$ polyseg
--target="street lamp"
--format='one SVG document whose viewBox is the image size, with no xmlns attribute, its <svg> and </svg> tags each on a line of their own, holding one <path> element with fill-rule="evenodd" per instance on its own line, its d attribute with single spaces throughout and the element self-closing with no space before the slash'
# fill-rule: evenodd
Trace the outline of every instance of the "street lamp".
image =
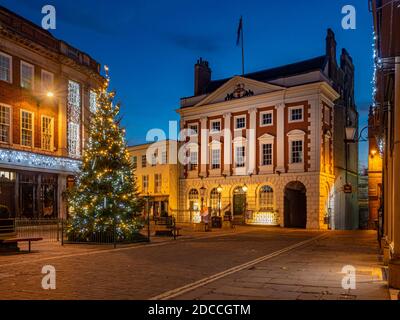
<svg viewBox="0 0 400 320">
<path fill-rule="evenodd" d="M 206 189 L 203 185 L 200 189 L 201 203 L 201 212 L 203 209 L 204 203 L 204 199 L 206 191 Z"/>
<path fill-rule="evenodd" d="M 220 184 L 217 188 L 217 190 L 219 197 L 219 215 L 221 218 L 221 196 L 223 189 L 221 185 Z"/>
<path fill-rule="evenodd" d="M 245 183 L 242 188 L 243 192 L 247 193 L 246 192 L 248 191 L 248 187 Z"/>
</svg>

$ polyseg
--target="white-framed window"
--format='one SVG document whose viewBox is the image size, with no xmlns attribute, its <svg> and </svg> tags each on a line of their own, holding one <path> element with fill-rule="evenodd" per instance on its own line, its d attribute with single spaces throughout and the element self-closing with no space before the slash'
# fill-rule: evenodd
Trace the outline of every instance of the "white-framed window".
<svg viewBox="0 0 400 320">
<path fill-rule="evenodd" d="M 198 151 L 196 150 L 191 150 L 189 151 L 190 155 L 189 171 L 196 171 L 198 168 Z"/>
<path fill-rule="evenodd" d="M 246 150 L 245 146 L 236 146 L 235 149 L 235 165 L 237 168 L 241 168 L 245 167 L 246 158 L 245 153 L 246 155 Z"/>
<path fill-rule="evenodd" d="M 149 184 L 149 176 L 147 175 L 143 175 L 142 178 L 142 193 L 146 193 L 148 192 Z"/>
<path fill-rule="evenodd" d="M 42 92 L 46 92 L 51 91 L 54 89 L 54 74 L 43 69 L 41 71 L 41 88 Z"/>
<path fill-rule="evenodd" d="M 189 131 L 189 135 L 192 136 L 196 136 L 198 135 L 198 131 L 199 125 L 197 124 L 189 124 L 188 127 Z"/>
<path fill-rule="evenodd" d="M 273 124 L 273 111 L 271 110 L 269 111 L 265 111 L 260 113 L 260 126 L 263 127 L 268 126 L 272 126 Z"/>
<path fill-rule="evenodd" d="M 211 133 L 217 133 L 221 132 L 221 120 L 219 119 L 217 120 L 211 120 L 210 123 L 210 129 Z"/>
<path fill-rule="evenodd" d="M 290 107 L 288 110 L 289 117 L 288 121 L 289 123 L 296 122 L 300 122 L 304 121 L 304 110 L 303 106 L 299 106 L 297 107 Z"/>
<path fill-rule="evenodd" d="M 326 124 L 330 125 L 331 121 L 331 108 L 327 106 L 324 106 L 324 120 L 325 124 Z"/>
<path fill-rule="evenodd" d="M 0 52 L 0 80 L 3 81 L 7 82 L 12 83 L 12 58 L 11 56 L 4 53 Z"/>
<path fill-rule="evenodd" d="M 54 141 L 54 119 L 51 117 L 46 116 L 42 115 L 41 120 L 41 149 L 49 151 L 53 151 Z"/>
<path fill-rule="evenodd" d="M 141 164 L 142 168 L 146 168 L 147 166 L 147 157 L 146 155 L 142 155 L 141 160 Z"/>
<path fill-rule="evenodd" d="M 262 165 L 265 166 L 271 166 L 273 163 L 273 157 L 272 159 L 273 153 L 273 144 L 271 143 L 265 143 L 263 144 L 262 145 Z"/>
<path fill-rule="evenodd" d="M 31 147 L 33 147 L 34 143 L 33 138 L 33 132 L 34 128 L 33 127 L 34 116 L 33 112 L 30 112 L 25 110 L 21 110 L 20 116 L 21 118 L 21 145 Z"/>
<path fill-rule="evenodd" d="M 76 123 L 71 122 L 69 123 L 68 124 L 68 146 L 69 154 L 75 156 L 79 156 L 80 154 L 80 125 Z"/>
<path fill-rule="evenodd" d="M 153 167 L 157 165 L 157 152 L 156 152 L 152 154 L 151 161 L 151 166 Z"/>
<path fill-rule="evenodd" d="M 246 128 L 246 116 L 236 116 L 235 118 L 234 116 L 235 124 L 235 130 L 241 130 Z"/>
<path fill-rule="evenodd" d="M 97 109 L 97 93 L 95 91 L 91 90 L 90 89 L 89 96 L 89 108 L 92 113 L 96 113 Z"/>
<path fill-rule="evenodd" d="M 135 169 L 137 168 L 137 156 L 132 156 L 131 158 L 132 168 Z"/>
<path fill-rule="evenodd" d="M 22 61 L 21 60 L 20 69 L 20 79 L 21 79 L 20 83 L 21 87 L 29 90 L 33 90 L 34 88 L 34 66 L 26 62 Z"/>
<path fill-rule="evenodd" d="M 294 140 L 292 141 L 291 142 L 291 157 L 290 157 L 292 165 L 293 164 L 302 163 L 303 161 L 303 140 Z"/>
<path fill-rule="evenodd" d="M 10 136 L 11 116 L 10 118 L 11 112 L 11 108 L 8 106 L 0 104 L 0 142 L 3 143 L 10 143 Z"/>
<path fill-rule="evenodd" d="M 161 156 L 162 154 L 162 160 L 161 158 L 162 163 L 160 164 L 167 164 L 168 162 L 168 156 L 167 151 L 162 151 Z"/>
<path fill-rule="evenodd" d="M 155 174 L 154 177 L 155 181 L 154 179 L 154 192 L 157 193 L 161 193 L 162 177 L 162 175 L 160 174 Z"/>
<path fill-rule="evenodd" d="M 270 211 L 274 210 L 274 193 L 273 188 L 267 185 L 265 185 L 260 188 L 259 197 L 259 205 L 260 211 Z"/>
<path fill-rule="evenodd" d="M 289 159 L 289 172 L 300 172 L 304 171 L 304 163 L 305 159 L 304 158 L 305 142 L 305 138 L 306 132 L 296 129 L 291 131 L 287 134 L 288 138 L 288 143 L 289 151 L 288 149 Z"/>
<path fill-rule="evenodd" d="M 211 168 L 214 169 L 220 169 L 221 165 L 221 152 L 219 148 L 212 148 L 211 151 Z"/>
</svg>

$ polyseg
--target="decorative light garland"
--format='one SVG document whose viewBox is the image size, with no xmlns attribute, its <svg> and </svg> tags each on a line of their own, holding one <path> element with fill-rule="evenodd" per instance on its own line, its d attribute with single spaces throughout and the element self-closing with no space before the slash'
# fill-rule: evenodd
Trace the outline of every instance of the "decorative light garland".
<svg viewBox="0 0 400 320">
<path fill-rule="evenodd" d="M 65 158 L 48 156 L 44 155 L 36 154 L 28 152 L 13 150 L 8 150 L 0 149 L 0 164 L 9 164 L 32 167 L 36 168 L 45 169 L 57 170 L 71 172 L 77 172 L 81 164 L 81 161 Z"/>
</svg>

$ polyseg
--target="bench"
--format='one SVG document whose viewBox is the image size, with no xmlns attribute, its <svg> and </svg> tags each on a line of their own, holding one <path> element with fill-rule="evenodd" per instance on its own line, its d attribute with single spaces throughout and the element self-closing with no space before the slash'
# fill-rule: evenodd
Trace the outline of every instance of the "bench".
<svg viewBox="0 0 400 320">
<path fill-rule="evenodd" d="M 0 243 L 7 244 L 15 244 L 19 242 L 28 242 L 29 246 L 29 250 L 27 251 L 31 252 L 31 242 L 35 242 L 43 240 L 43 238 L 37 237 L 33 237 L 31 238 L 15 238 L 0 240 Z"/>
</svg>

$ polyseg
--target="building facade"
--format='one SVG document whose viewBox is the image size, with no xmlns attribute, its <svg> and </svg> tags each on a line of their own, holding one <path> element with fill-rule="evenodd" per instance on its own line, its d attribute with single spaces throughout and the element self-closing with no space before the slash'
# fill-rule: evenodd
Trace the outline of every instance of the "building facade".
<svg viewBox="0 0 400 320">
<path fill-rule="evenodd" d="M 161 142 L 151 143 L 133 146 L 128 147 L 135 173 L 139 195 L 149 202 L 150 215 L 154 217 L 171 216 L 176 216 L 178 212 L 178 207 L 177 203 L 178 195 L 178 179 L 179 173 L 177 161 L 171 161 L 170 154 L 175 159 L 176 151 L 176 142 L 163 141 Z"/>
<path fill-rule="evenodd" d="M 327 53 L 322 56 L 290 65 L 220 80 L 211 80 L 211 70 L 207 61 L 200 59 L 195 66 L 195 85 L 194 96 L 181 99 L 181 106 L 178 111 L 181 118 L 181 128 L 185 129 L 182 139 L 186 162 L 181 170 L 179 188 L 179 208 L 185 212 L 186 220 L 198 220 L 201 211 L 205 208 L 213 215 L 230 215 L 239 222 L 249 224 L 322 229 L 334 227 L 335 221 L 340 221 L 351 207 L 346 200 L 342 203 L 335 201 L 342 191 L 344 181 L 337 181 L 341 176 L 337 171 L 335 148 L 344 134 L 344 125 L 338 129 L 335 121 L 336 109 L 343 110 L 346 97 L 352 95 L 353 71 L 350 57 L 344 49 L 340 68 L 336 63 L 336 45 L 332 31 L 328 30 Z M 343 155 L 344 136 L 341 141 L 342 149 L 338 155 Z M 355 110 L 354 102 L 348 101 L 349 105 Z M 357 125 L 356 111 L 353 125 Z M 354 183 L 354 192 L 357 192 L 357 183 Z M 358 217 L 358 209 L 352 213 Z M 357 204 L 357 193 L 354 197 Z M 343 131 L 337 134 L 336 130 Z"/>
<path fill-rule="evenodd" d="M 101 66 L 88 55 L 62 41 L 55 38 L 48 32 L 36 25 L 0 6 L 0 190 L 0 207 L 7 208 L 11 217 L 28 218 L 53 218 L 66 216 L 66 208 L 63 198 L 63 193 L 72 179 L 74 172 L 78 169 L 91 113 L 96 107 L 96 90 L 103 80 L 99 72 Z"/>
<path fill-rule="evenodd" d="M 372 112 L 379 121 L 372 138 L 376 139 L 378 150 L 382 156 L 382 186 L 383 190 L 382 207 L 382 214 L 378 216 L 380 223 L 379 231 L 382 239 L 381 243 L 384 255 L 384 262 L 389 264 L 389 285 L 400 290 L 400 211 L 399 207 L 400 181 L 400 66 L 400 21 L 400 8 L 396 2 L 388 0 L 373 0 L 372 7 L 375 37 L 375 67 L 376 71 L 375 84 L 375 99 Z"/>
</svg>

